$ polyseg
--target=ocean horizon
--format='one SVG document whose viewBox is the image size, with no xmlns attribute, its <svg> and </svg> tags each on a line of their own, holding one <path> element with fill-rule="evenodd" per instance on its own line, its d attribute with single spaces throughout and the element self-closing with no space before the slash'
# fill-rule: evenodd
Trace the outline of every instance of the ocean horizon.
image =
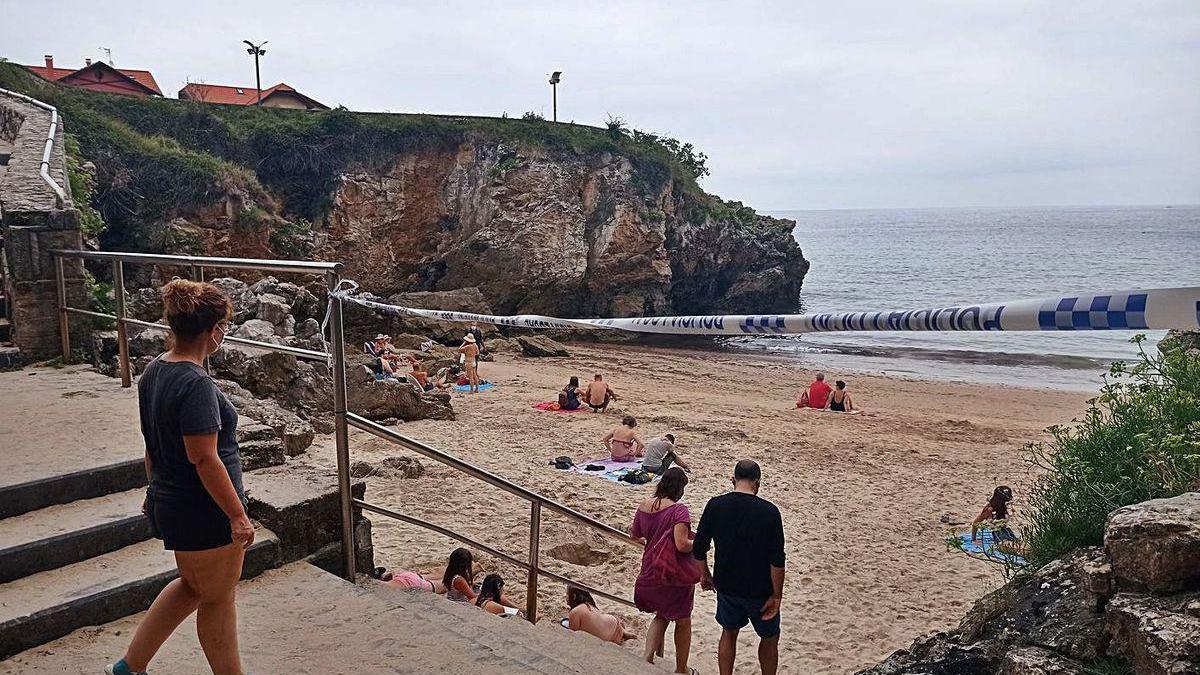
<svg viewBox="0 0 1200 675">
<path fill-rule="evenodd" d="M 903 309 L 1036 298 L 1083 292 L 1200 285 L 1200 205 L 939 207 L 928 208 L 788 210 L 766 212 L 773 216 L 795 220 L 794 236 L 811 263 L 800 298 L 802 312 L 831 312 Z M 1112 361 L 1138 359 L 1138 347 L 1129 341 L 1138 331 L 1085 331 L 1081 332 L 837 333 L 781 337 L 747 337 L 728 340 L 734 348 L 800 356 L 819 364 L 887 374 L 1075 389 L 1094 389 Z M 1152 350 L 1164 331 L 1139 331 L 1148 335 L 1144 347 Z"/>
</svg>

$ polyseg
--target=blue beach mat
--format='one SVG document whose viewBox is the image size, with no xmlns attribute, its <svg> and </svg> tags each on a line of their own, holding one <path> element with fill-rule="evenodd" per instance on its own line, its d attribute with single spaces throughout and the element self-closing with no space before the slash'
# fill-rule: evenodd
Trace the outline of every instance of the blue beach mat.
<svg viewBox="0 0 1200 675">
<path fill-rule="evenodd" d="M 480 392 L 488 390 L 496 386 L 495 383 L 488 383 L 480 384 L 478 388 Z M 454 390 L 462 392 L 470 392 L 471 388 L 469 384 L 465 385 L 455 385 Z"/>
<path fill-rule="evenodd" d="M 608 457 L 582 460 L 578 464 L 572 467 L 567 471 L 601 478 L 625 485 L 636 485 L 619 479 L 626 474 L 636 470 L 641 467 L 641 458 L 626 462 L 617 462 Z M 588 471 L 583 468 L 589 465 L 597 465 L 605 467 L 604 470 Z M 660 478 L 656 476 L 652 482 L 656 481 Z"/>
<path fill-rule="evenodd" d="M 961 550 L 969 556 L 988 561 L 1019 567 L 1025 567 L 1028 563 L 1022 556 L 1001 551 L 996 546 L 999 542 L 995 536 L 995 531 L 986 527 L 979 530 L 977 539 L 972 541 L 970 526 L 963 528 L 956 528 L 951 534 L 952 546 Z"/>
</svg>

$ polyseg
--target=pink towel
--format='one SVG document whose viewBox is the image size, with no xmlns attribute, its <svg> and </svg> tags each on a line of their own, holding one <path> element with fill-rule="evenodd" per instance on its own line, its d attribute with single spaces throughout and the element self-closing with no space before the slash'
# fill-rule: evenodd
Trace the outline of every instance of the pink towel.
<svg viewBox="0 0 1200 675">
<path fill-rule="evenodd" d="M 573 410 L 564 410 L 558 407 L 557 401 L 547 401 L 535 404 L 532 407 L 536 409 L 547 411 L 563 413 L 569 413 L 582 412 L 584 408 L 583 407 Z"/>
</svg>

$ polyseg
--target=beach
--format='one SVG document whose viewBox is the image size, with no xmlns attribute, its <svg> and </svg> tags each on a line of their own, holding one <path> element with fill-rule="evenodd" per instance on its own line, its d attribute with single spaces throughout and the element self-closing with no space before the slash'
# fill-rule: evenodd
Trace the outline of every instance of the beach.
<svg viewBox="0 0 1200 675">
<path fill-rule="evenodd" d="M 973 600 L 1004 582 L 998 568 L 946 549 L 947 521 L 970 522 L 999 483 L 1014 487 L 1016 520 L 1036 470 L 1025 461 L 1021 445 L 1041 438 L 1045 426 L 1067 422 L 1083 410 L 1088 393 L 983 384 L 940 382 L 828 371 L 828 380 L 845 379 L 862 415 L 796 411 L 793 402 L 814 373 L 803 359 L 679 349 L 575 344 L 570 358 L 534 359 L 505 355 L 482 365 L 481 375 L 499 386 L 480 394 L 454 393 L 456 420 L 401 423 L 395 429 L 554 499 L 617 528 L 626 529 L 640 500 L 653 490 L 557 470 L 549 462 L 561 454 L 581 460 L 603 454 L 599 439 L 627 413 L 637 417 L 643 440 L 671 432 L 692 471 L 684 499 L 696 524 L 707 499 L 729 489 L 732 465 L 738 458 L 753 458 L 763 466 L 762 496 L 780 506 L 786 534 L 787 576 L 782 614 L 781 673 L 847 673 L 909 644 L 915 636 L 956 623 Z M 367 500 L 450 528 L 522 559 L 529 543 L 529 503 L 425 458 L 422 478 L 368 477 Z M 543 511 L 541 561 L 546 568 L 629 598 L 640 564 L 640 549 L 594 533 L 558 515 Z M 376 564 L 438 576 L 455 541 L 381 516 L 372 516 Z M 606 414 L 536 411 L 534 403 L 551 400 L 572 374 L 585 381 L 602 372 L 621 397 Z M 691 664 L 702 673 L 714 673 L 719 629 L 714 620 L 715 594 L 696 591 Z M 383 458 L 415 455 L 366 434 L 351 431 L 351 459 L 377 465 Z M 564 586 L 542 579 L 538 604 L 551 622 L 564 616 Z M 524 573 L 483 555 L 481 568 L 504 575 L 507 592 L 523 606 Z M 621 617 L 642 636 L 650 617 L 601 599 L 600 607 Z M 740 637 L 738 673 L 755 673 L 753 632 L 747 628 Z M 333 466 L 332 438 L 322 436 L 301 461 Z M 626 646 L 641 651 L 641 637 Z"/>
</svg>

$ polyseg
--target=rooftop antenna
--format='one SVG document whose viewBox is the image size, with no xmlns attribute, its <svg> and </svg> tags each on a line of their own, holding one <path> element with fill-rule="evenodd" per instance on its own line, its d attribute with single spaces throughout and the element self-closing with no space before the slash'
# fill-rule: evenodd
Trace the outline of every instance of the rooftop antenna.
<svg viewBox="0 0 1200 675">
<path fill-rule="evenodd" d="M 105 53 L 107 58 L 107 61 L 110 66 L 114 65 L 112 58 L 112 52 L 111 48 L 103 47 L 98 48 Z"/>
</svg>

